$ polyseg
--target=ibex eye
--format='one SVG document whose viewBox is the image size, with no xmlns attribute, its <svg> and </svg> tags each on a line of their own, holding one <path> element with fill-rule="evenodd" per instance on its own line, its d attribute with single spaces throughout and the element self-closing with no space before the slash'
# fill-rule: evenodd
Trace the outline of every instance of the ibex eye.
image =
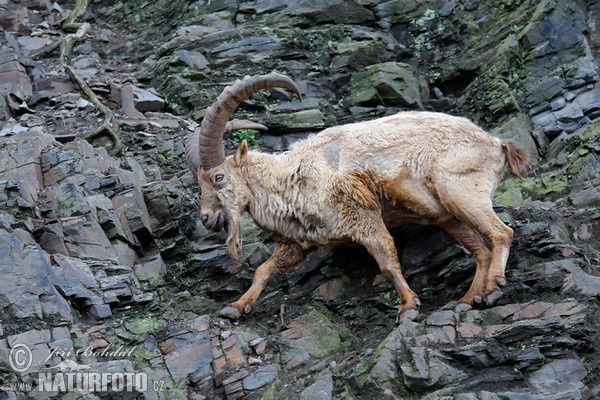
<svg viewBox="0 0 600 400">
<path fill-rule="evenodd" d="M 215 182 L 221 182 L 223 180 L 224 176 L 223 174 L 216 174 L 214 180 L 215 178 Z"/>
</svg>

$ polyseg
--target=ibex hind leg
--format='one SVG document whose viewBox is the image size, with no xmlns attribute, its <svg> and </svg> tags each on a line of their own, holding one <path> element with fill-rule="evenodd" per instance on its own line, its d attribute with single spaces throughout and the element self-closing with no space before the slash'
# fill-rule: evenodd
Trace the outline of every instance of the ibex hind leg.
<svg viewBox="0 0 600 400">
<path fill-rule="evenodd" d="M 450 234 L 464 247 L 472 254 L 476 262 L 476 271 L 470 287 L 466 294 L 456 303 L 455 310 L 459 312 L 466 311 L 472 308 L 473 305 L 482 304 L 485 299 L 486 288 L 486 280 L 492 256 L 492 252 L 487 241 L 481 234 L 470 227 L 467 223 L 454 219 L 441 225 Z"/>
<path fill-rule="evenodd" d="M 488 305 L 492 305 L 502 296 L 502 292 L 501 288 L 506 285 L 505 271 L 513 236 L 513 230 L 504 224 L 495 214 L 490 204 L 489 211 L 482 213 L 481 219 L 474 219 L 474 222 L 479 224 L 474 226 L 487 240 L 490 244 L 492 254 L 489 267 L 485 279 L 485 300 Z"/>
<path fill-rule="evenodd" d="M 479 233 L 486 241 L 491 252 L 491 257 L 489 265 L 484 281 L 484 288 L 485 302 L 489 305 L 494 304 L 502 295 L 501 287 L 506 286 L 505 269 L 514 232 L 498 218 L 493 209 L 492 200 L 494 188 L 488 182 L 492 181 L 489 176 L 479 176 L 467 175 L 453 180 L 451 185 L 438 185 L 438 198 L 440 202 L 456 219 L 465 223 L 473 230 Z M 475 278 L 481 280 L 481 274 Z"/>
<path fill-rule="evenodd" d="M 363 238 L 360 242 L 376 260 L 383 275 L 391 282 L 401 299 L 401 306 L 397 313 L 396 323 L 404 319 L 409 319 L 413 320 L 417 318 L 420 302 L 415 292 L 411 290 L 408 284 L 402 274 L 401 269 L 393 239 L 385 227 L 382 221 L 382 225 L 373 235 Z"/>
</svg>

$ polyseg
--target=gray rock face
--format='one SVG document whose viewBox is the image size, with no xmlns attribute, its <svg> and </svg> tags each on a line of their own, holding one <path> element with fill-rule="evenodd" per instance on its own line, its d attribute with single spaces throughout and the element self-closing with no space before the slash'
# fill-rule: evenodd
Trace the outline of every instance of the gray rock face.
<svg viewBox="0 0 600 400">
<path fill-rule="evenodd" d="M 27 109 L 26 101 L 33 95 L 31 82 L 26 72 L 25 67 L 20 60 L 19 53 L 8 47 L 3 46 L 0 52 L 0 80 L 2 83 L 0 86 L 0 116 L 6 119 L 23 109 Z"/>
<path fill-rule="evenodd" d="M 421 106 L 419 82 L 411 66 L 407 64 L 390 62 L 388 63 L 378 64 L 367 67 L 365 71 L 358 73 L 352 77 L 350 82 L 352 91 L 351 98 L 352 105 L 371 105 L 375 104 L 401 106 Z"/>
<path fill-rule="evenodd" d="M 28 232 L 21 230 L 10 232 L 0 229 L 0 265 L 1 273 L 4 277 L 0 284 L 0 295 L 3 320 L 34 318 L 38 319 L 49 318 L 64 323 L 73 321 L 70 308 L 67 302 L 59 293 L 52 283 L 54 279 L 54 272 L 47 257 Z"/>
<path fill-rule="evenodd" d="M 2 30 L 0 60 L 0 357 L 3 385 L 37 383 L 39 371 L 80 371 L 147 374 L 153 385 L 145 390 L 82 394 L 85 398 L 208 399 L 591 399 L 600 396 L 600 339 L 598 329 L 599 258 L 600 100 L 598 68 L 600 2 L 381 1 L 189 1 L 91 2 L 82 18 L 94 26 L 74 50 L 71 62 L 97 96 L 114 114 L 113 124 L 125 146 L 120 156 L 109 156 L 102 137 L 87 137 L 103 120 L 99 111 L 58 64 L 58 51 L 45 53 L 43 49 L 68 35 L 59 26 L 73 5 L 36 1 L 0 0 Z M 244 263 L 234 262 L 227 252 L 223 234 L 208 233 L 197 221 L 199 190 L 185 164 L 184 143 L 222 88 L 244 75 L 282 71 L 298 82 L 304 94 L 301 101 L 277 91 L 261 91 L 240 106 L 235 116 L 267 124 L 269 136 L 259 136 L 260 148 L 280 152 L 322 128 L 408 110 L 427 109 L 470 117 L 501 138 L 515 140 L 537 160 L 526 180 L 508 178 L 499 186 L 496 211 L 515 231 L 503 297 L 496 306 L 457 313 L 452 307 L 468 288 L 475 267 L 472 258 L 440 229 L 409 226 L 394 231 L 404 274 L 423 302 L 420 320 L 393 324 L 398 298 L 369 255 L 360 249 L 316 250 L 302 266 L 272 281 L 251 314 L 234 323 L 216 316 L 217 310 L 240 296 L 251 285 L 253 271 L 270 256 L 274 243 L 248 219 L 244 219 Z M 9 358 L 23 343 L 32 349 L 32 368 L 18 373 Z M 9 398 L 56 398 L 60 393 L 6 392 Z M 229 135 L 225 144 L 228 155 L 238 147 Z"/>
</svg>

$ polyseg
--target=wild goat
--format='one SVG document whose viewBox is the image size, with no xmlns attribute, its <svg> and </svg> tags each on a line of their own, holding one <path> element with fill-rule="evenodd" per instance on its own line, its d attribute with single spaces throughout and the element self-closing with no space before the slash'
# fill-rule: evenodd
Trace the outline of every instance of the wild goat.
<svg viewBox="0 0 600 400">
<path fill-rule="evenodd" d="M 207 111 L 201 124 L 186 142 L 186 159 L 201 188 L 201 220 L 205 227 L 214 231 L 226 230 L 228 249 L 233 257 L 239 259 L 241 242 L 240 216 L 247 211 L 259 227 L 273 233 L 278 246 L 270 258 L 257 268 L 250 288 L 240 299 L 221 310 L 220 315 L 235 319 L 251 312 L 268 282 L 276 276 L 299 265 L 308 253 L 317 246 L 363 245 L 376 260 L 383 275 L 390 280 L 402 300 L 396 319 L 417 318 L 420 301 L 402 275 L 398 256 L 389 229 L 404 223 L 434 224 L 446 230 L 476 258 L 476 272 L 469 290 L 457 303 L 456 310 L 462 311 L 484 302 L 491 306 L 502 294 L 501 288 L 506 284 L 505 269 L 514 232 L 496 216 L 492 207 L 492 198 L 507 163 L 516 176 L 527 165 L 528 155 L 512 143 L 493 137 L 466 119 L 434 112 L 403 112 L 373 120 L 332 127 L 297 144 L 283 154 L 266 154 L 249 150 L 244 140 L 233 156 L 224 158 L 223 138 L 224 132 L 244 127 L 263 127 L 250 121 L 228 120 L 239 104 L 261 89 L 281 87 L 301 96 L 300 88 L 287 76 L 273 74 L 247 77 L 226 88 Z"/>
</svg>

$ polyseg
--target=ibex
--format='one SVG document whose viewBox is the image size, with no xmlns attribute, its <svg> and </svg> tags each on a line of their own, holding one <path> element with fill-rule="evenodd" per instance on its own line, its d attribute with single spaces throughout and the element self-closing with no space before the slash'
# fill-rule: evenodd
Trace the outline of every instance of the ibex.
<svg viewBox="0 0 600 400">
<path fill-rule="evenodd" d="M 512 143 L 493 137 L 466 119 L 435 112 L 407 111 L 373 120 L 331 127 L 294 145 L 289 151 L 279 154 L 267 154 L 250 150 L 244 140 L 233 156 L 224 157 L 223 138 L 225 131 L 246 127 L 263 127 L 250 121 L 228 120 L 239 104 L 261 89 L 282 87 L 301 97 L 300 88 L 288 77 L 273 73 L 266 75 L 247 77 L 227 87 L 207 111 L 201 124 L 186 141 L 186 157 L 191 170 L 197 178 L 201 189 L 201 220 L 205 227 L 214 231 L 226 230 L 228 250 L 233 257 L 239 259 L 241 242 L 240 216 L 247 211 L 259 227 L 273 233 L 278 246 L 269 259 L 256 269 L 251 287 L 241 298 L 220 311 L 221 315 L 235 320 L 251 312 L 268 282 L 278 275 L 299 265 L 310 251 L 318 246 L 361 245 L 374 257 L 383 275 L 390 280 L 402 300 L 396 320 L 417 318 L 420 302 L 403 277 L 396 249 L 389 229 L 405 223 L 433 224 L 446 230 L 473 255 L 476 261 L 476 271 L 469 291 L 457 302 L 456 311 L 468 310 L 475 304 L 492 304 L 502 296 L 501 288 L 506 284 L 505 269 L 514 232 L 496 216 L 492 206 L 492 197 L 508 163 L 512 172 L 520 177 L 529 155 Z"/>
</svg>

